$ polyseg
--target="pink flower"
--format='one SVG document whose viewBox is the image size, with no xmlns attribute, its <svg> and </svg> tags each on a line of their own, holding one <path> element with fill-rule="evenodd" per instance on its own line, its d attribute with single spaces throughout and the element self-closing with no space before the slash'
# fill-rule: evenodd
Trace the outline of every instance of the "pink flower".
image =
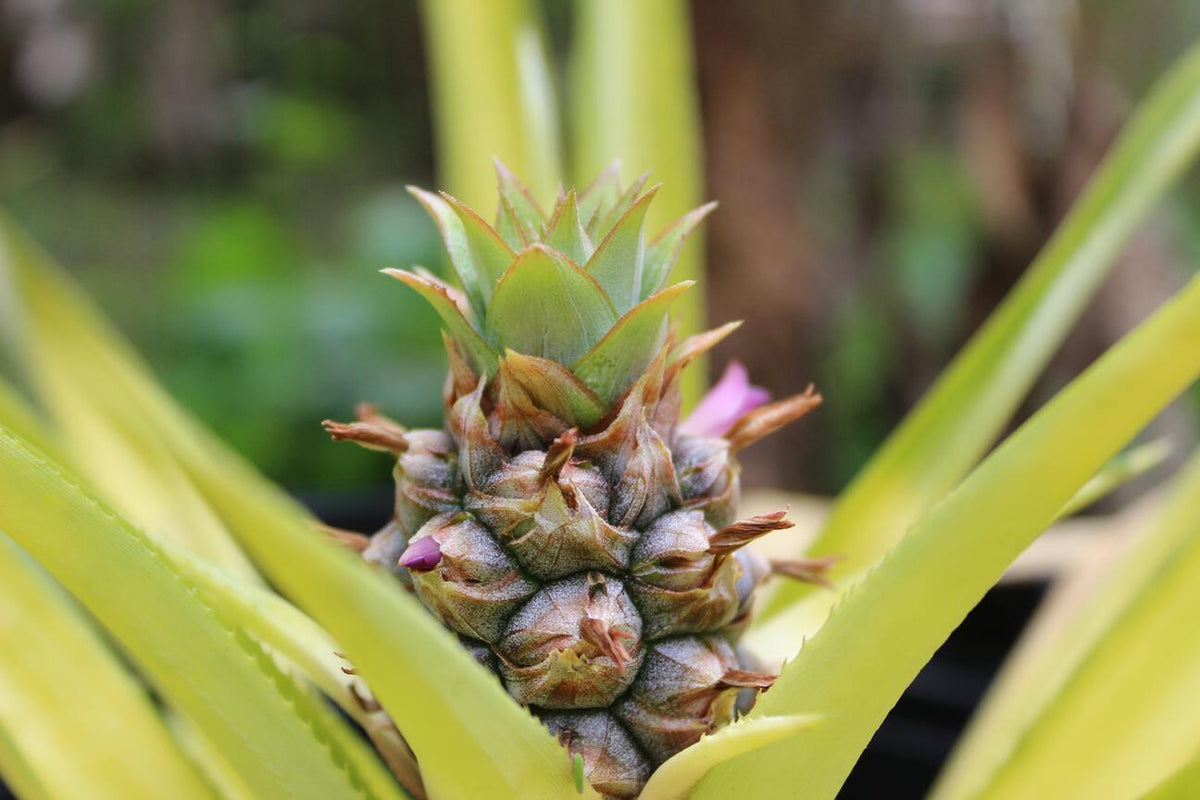
<svg viewBox="0 0 1200 800">
<path fill-rule="evenodd" d="M 399 558 L 399 565 L 417 571 L 426 571 L 434 569 L 441 561 L 441 552 L 439 543 L 431 535 L 413 540 Z"/>
<path fill-rule="evenodd" d="M 740 418 L 750 411 L 768 402 L 770 396 L 766 389 L 750 384 L 746 368 L 738 361 L 731 361 L 720 380 L 701 401 L 692 413 L 679 427 L 679 433 L 693 436 L 718 437 L 726 434 Z"/>
</svg>

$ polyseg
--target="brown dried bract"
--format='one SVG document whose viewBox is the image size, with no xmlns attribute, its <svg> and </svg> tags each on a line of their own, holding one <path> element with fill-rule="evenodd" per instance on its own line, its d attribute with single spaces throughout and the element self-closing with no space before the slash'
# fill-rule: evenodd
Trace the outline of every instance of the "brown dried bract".
<svg viewBox="0 0 1200 800">
<path fill-rule="evenodd" d="M 539 479 L 544 483 L 558 480 L 564 467 L 566 466 L 573 454 L 578 440 L 578 429 L 572 428 L 556 438 L 547 450 L 544 462 L 539 473 Z"/>
<path fill-rule="evenodd" d="M 795 524 L 785 518 L 787 511 L 781 510 L 769 514 L 755 516 L 749 519 L 736 522 L 722 529 L 710 537 L 709 552 L 715 555 L 726 555 L 739 549 L 769 532 L 791 528 Z"/>
<path fill-rule="evenodd" d="M 621 642 L 622 638 L 633 638 L 628 633 L 611 628 L 606 622 L 598 618 L 586 615 L 580 622 L 580 637 L 596 646 L 600 651 L 614 662 L 623 674 L 635 660 Z"/>
<path fill-rule="evenodd" d="M 803 393 L 760 407 L 746 414 L 737 421 L 725 437 L 730 443 L 730 451 L 738 451 L 769 435 L 784 426 L 802 417 L 820 405 L 823 399 L 815 390 L 814 386 L 810 384 Z"/>
<path fill-rule="evenodd" d="M 829 589 L 833 589 L 834 585 L 828 577 L 828 573 L 833 564 L 841 560 L 843 556 L 829 556 L 817 558 L 771 561 L 771 573 L 789 577 L 804 582 L 822 586 Z"/>
<path fill-rule="evenodd" d="M 478 377 L 462 355 L 461 350 L 452 337 L 443 330 L 442 335 L 447 355 L 449 367 L 444 395 L 444 401 L 447 408 L 451 407 L 459 398 L 472 392 L 478 383 Z"/>
<path fill-rule="evenodd" d="M 356 409 L 357 421 L 350 423 L 341 423 L 326 419 L 321 424 L 334 441 L 352 441 L 368 449 L 400 455 L 407 451 L 409 444 L 405 436 L 407 432 L 406 428 L 380 412 L 376 406 L 366 403 L 360 403 Z"/>
<path fill-rule="evenodd" d="M 762 690 L 769 688 L 774 683 L 778 676 L 773 674 L 736 669 L 725 672 L 717 684 L 719 688 L 748 688 Z"/>
<path fill-rule="evenodd" d="M 313 522 L 313 527 L 337 543 L 357 553 L 362 553 L 369 546 L 371 538 L 364 534 L 357 532 L 330 526 L 321 523 Z"/>
</svg>

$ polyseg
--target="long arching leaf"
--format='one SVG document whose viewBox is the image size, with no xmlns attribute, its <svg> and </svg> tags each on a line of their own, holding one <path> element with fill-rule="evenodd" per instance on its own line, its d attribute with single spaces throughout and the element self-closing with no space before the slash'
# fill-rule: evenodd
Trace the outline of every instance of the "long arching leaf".
<svg viewBox="0 0 1200 800">
<path fill-rule="evenodd" d="M 6 288 L 10 301 L 21 309 L 14 322 L 18 355 L 41 405 L 52 421 L 56 448 L 120 513 L 157 537 L 179 544 L 249 580 L 258 576 L 228 532 L 187 479 L 161 440 L 146 428 L 114 384 L 105 377 L 104 362 L 111 358 L 135 360 L 127 345 L 71 283 L 34 244 L 0 216 L 0 295 Z"/>
<path fill-rule="evenodd" d="M 1112 547 L 1077 568 L 1074 573 L 1056 583 L 997 676 L 934 787 L 934 798 L 964 797 L 980 790 L 1010 755 L 1020 737 L 1058 693 L 1103 636 L 1110 631 L 1141 590 L 1151 583 L 1180 543 L 1179 537 L 1188 533 L 1184 526 L 1163 523 L 1156 505 L 1153 517 L 1140 504 L 1122 513 L 1116 524 L 1129 531 L 1120 547 Z M 1173 503 L 1178 508 L 1186 508 L 1183 490 L 1200 479 L 1200 456 L 1192 456 L 1192 469 L 1179 477 Z"/>
<path fill-rule="evenodd" d="M 728 726 L 713 734 L 704 736 L 699 741 L 673 756 L 657 768 L 640 795 L 640 800 L 683 800 L 700 780 L 713 768 L 719 764 L 786 738 L 794 736 L 820 722 L 820 715 L 793 715 L 781 717 L 761 717 L 736 725 Z"/>
<path fill-rule="evenodd" d="M 1127 482 L 1136 478 L 1157 466 L 1169 455 L 1170 448 L 1164 440 L 1154 440 L 1119 453 L 1074 494 L 1057 515 L 1056 522 L 1101 499 Z M 794 604 L 765 623 L 751 628 L 739 644 L 765 663 L 781 663 L 792 656 L 797 648 L 797 631 L 816 630 L 826 617 L 827 606 L 804 602 Z M 823 506 L 815 506 L 809 496 L 767 493 L 771 502 L 764 504 L 755 498 L 755 508 L 766 510 L 790 504 L 793 508 L 788 518 L 800 520 L 806 531 L 816 532 L 827 511 Z M 766 557 L 786 560 L 806 557 L 813 535 L 804 535 L 791 540 L 768 537 L 752 545 Z M 1067 661 L 1059 656 L 1029 665 L 1019 679 L 1024 689 L 1046 698 L 1052 694 L 1051 682 L 1046 680 L 1046 669 L 1062 669 Z M 1005 718 L 1032 716 L 1037 705 L 1027 695 L 1016 702 L 999 705 Z M 1068 634 L 1061 629 L 1067 626 L 1056 623 L 1055 630 L 1045 632 L 1056 639 L 1075 638 L 1081 634 L 1077 626 Z M 849 586 L 857 583 L 868 572 L 864 570 L 857 574 L 842 577 L 841 581 Z M 983 747 L 980 752 L 988 759 L 999 757 L 994 748 Z M 1005 673 L 992 688 L 1004 684 L 1010 677 Z M 1108 591 L 1107 595 L 1111 600 L 1116 594 Z"/>
<path fill-rule="evenodd" d="M 39 777 L 4 727 L 0 725 L 0 776 L 5 782 L 8 788 L 23 800 L 54 800 L 54 795 L 41 782 Z"/>
<path fill-rule="evenodd" d="M 539 199 L 549 201 L 561 179 L 561 149 L 558 116 L 541 23 L 533 0 L 427 0 L 422 3 L 424 36 L 429 57 L 438 168 L 442 185 L 473 208 L 481 210 L 495 208 L 495 180 L 492 159 L 497 156 L 525 180 Z"/>
<path fill-rule="evenodd" d="M 124 645 L 170 702 L 190 717 L 258 795 L 327 798 L 371 797 L 343 751 L 330 741 L 330 730 L 254 642 L 206 606 L 182 574 L 175 570 L 149 539 L 80 487 L 77 481 L 4 429 L 0 428 L 0 527 L 52 574 Z"/>
<path fill-rule="evenodd" d="M 161 550 L 172 566 L 182 574 L 217 613 L 286 661 L 287 665 L 336 703 L 343 712 L 363 728 L 409 794 L 421 792 L 419 774 L 415 763 L 384 713 L 374 707 L 370 691 L 360 679 L 345 672 L 349 665 L 340 654 L 341 648 L 320 626 L 277 594 L 255 583 L 244 582 L 182 549 L 163 544 Z M 336 717 L 325 717 L 324 721 L 339 745 L 350 757 L 373 794 L 382 797 L 398 797 L 395 780 L 382 766 L 375 753 L 364 747 L 360 737 Z"/>
<path fill-rule="evenodd" d="M 1196 47 L 1160 81 L 1129 124 L 1072 210 L 1021 281 L 840 498 L 811 553 L 843 555 L 832 576 L 849 575 L 872 565 L 900 539 L 909 526 L 953 487 L 991 445 L 1090 300 L 1134 228 L 1192 162 L 1200 145 L 1200 47 Z M 822 621 L 833 597 L 791 583 L 765 602 L 758 620 L 762 621 L 803 597 L 818 607 L 809 618 Z"/>
<path fill-rule="evenodd" d="M 209 789 L 176 746 L 147 694 L 58 585 L 8 538 L 0 533 L 0 735 L 8 745 L 0 744 L 0 772 L 13 781 L 21 797 L 72 798 L 114 797 L 131 798 L 209 798 Z"/>
<path fill-rule="evenodd" d="M 54 447 L 44 425 L 13 386 L 9 384 L 0 377 L 0 424 L 5 426 L 43 451 L 50 452 Z"/>
<path fill-rule="evenodd" d="M 1116 563 L 1065 631 L 1022 668 L 1039 667 L 1039 683 L 1033 691 L 1022 691 L 1022 682 L 1004 681 L 1004 689 L 984 707 L 991 713 L 977 726 L 934 796 L 940 798 L 1017 798 L 1036 792 L 1060 798 L 1139 797 L 1200 750 L 1200 641 L 1195 634 L 1195 616 L 1200 606 L 1200 450 L 1134 551 Z M 997 702 L 1013 704 L 1011 711 L 997 713 Z"/>
<path fill-rule="evenodd" d="M 827 715 L 824 723 L 802 737 L 781 742 L 716 768 L 700 785 L 696 798 L 742 796 L 832 798 L 883 718 L 929 658 L 1015 557 L 1053 521 L 1070 497 L 1130 439 L 1200 375 L 1200 277 L 1196 280 L 1071 384 L 986 459 L 952 494 L 930 511 L 876 568 L 846 595 L 825 624 L 783 670 L 778 681 L 759 700 L 750 717 L 818 711 Z"/>
<path fill-rule="evenodd" d="M 1143 800 L 1192 800 L 1200 795 L 1200 756 L 1196 756 L 1192 761 L 1169 776 L 1144 796 Z"/>
</svg>

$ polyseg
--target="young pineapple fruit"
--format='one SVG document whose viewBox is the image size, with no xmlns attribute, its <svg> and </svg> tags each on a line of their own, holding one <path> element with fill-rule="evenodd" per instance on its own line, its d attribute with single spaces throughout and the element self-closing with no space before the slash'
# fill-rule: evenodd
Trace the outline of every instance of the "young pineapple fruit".
<svg viewBox="0 0 1200 800">
<path fill-rule="evenodd" d="M 738 451 L 819 404 L 813 391 L 770 405 L 737 364 L 687 421 L 680 425 L 680 371 L 737 327 L 735 323 L 676 343 L 668 331 L 668 310 L 691 283 L 665 284 L 688 234 L 713 206 L 700 207 L 648 241 L 643 224 L 657 186 L 643 192 L 644 178 L 621 192 L 614 167 L 584 191 L 564 193 L 547 218 L 521 184 L 501 166 L 499 219 L 494 228 L 453 197 L 411 190 L 437 222 L 462 290 L 424 272 L 387 271 L 429 300 L 444 322 L 450 366 L 445 392 L 447 430 L 407 430 L 367 406 L 356 423 L 325 423 L 333 436 L 397 455 L 395 519 L 363 551 L 366 558 L 391 570 L 502 682 L 514 699 L 531 707 L 584 763 L 586 777 L 599 792 L 612 797 L 634 797 L 657 765 L 731 719 L 739 690 L 766 688 L 773 678 L 740 664 L 733 645 L 749 614 L 752 592 L 771 567 L 742 547 L 768 531 L 791 527 L 783 512 L 737 521 L 739 495 Z M 789 564 L 778 571 L 820 580 L 820 564 Z"/>
</svg>

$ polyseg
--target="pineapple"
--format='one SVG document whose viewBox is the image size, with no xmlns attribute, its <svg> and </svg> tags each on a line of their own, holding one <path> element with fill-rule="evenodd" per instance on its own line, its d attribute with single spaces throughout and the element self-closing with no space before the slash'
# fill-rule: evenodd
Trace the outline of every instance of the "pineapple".
<svg viewBox="0 0 1200 800">
<path fill-rule="evenodd" d="M 446 430 L 408 430 L 366 405 L 353 423 L 325 422 L 332 436 L 396 455 L 395 517 L 365 548 L 363 557 L 393 572 L 520 702 L 530 707 L 584 762 L 585 775 L 596 790 L 610 797 L 636 796 L 655 766 L 732 718 L 740 691 L 766 689 L 774 678 L 739 660 L 735 643 L 748 618 L 754 588 L 771 571 L 820 582 L 822 563 L 769 564 L 743 547 L 763 534 L 792 526 L 783 512 L 738 521 L 739 451 L 815 407 L 821 398 L 811 391 L 773 404 L 736 363 L 688 419 L 680 424 L 679 372 L 737 327 L 734 323 L 678 342 L 670 333 L 667 312 L 691 283 L 665 284 L 688 234 L 714 206 L 694 210 L 648 242 L 644 229 L 647 209 L 656 192 L 642 177 L 622 192 L 614 166 L 582 192 L 563 192 L 548 217 L 509 171 L 499 166 L 500 211 L 494 227 L 453 197 L 411 190 L 438 224 L 461 290 L 424 271 L 386 270 L 427 299 L 442 318 L 450 367 L 445 390 Z"/>
</svg>

